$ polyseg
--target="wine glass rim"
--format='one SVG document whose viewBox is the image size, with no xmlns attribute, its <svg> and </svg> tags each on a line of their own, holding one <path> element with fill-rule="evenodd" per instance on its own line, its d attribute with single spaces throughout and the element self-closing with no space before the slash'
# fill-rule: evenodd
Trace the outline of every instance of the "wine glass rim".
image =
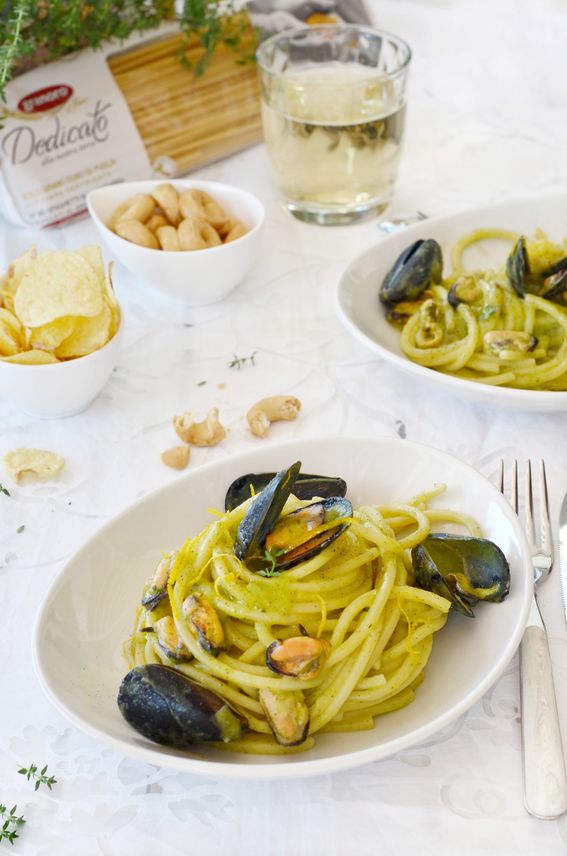
<svg viewBox="0 0 567 856">
<path fill-rule="evenodd" d="M 288 28 L 274 34 L 260 44 L 256 52 L 257 63 L 262 72 L 273 77 L 281 76 L 282 71 L 275 71 L 269 68 L 263 61 L 265 53 L 277 40 L 319 32 L 328 32 L 332 30 L 343 32 L 347 30 L 359 32 L 364 32 L 389 40 L 405 50 L 405 55 L 397 68 L 391 71 L 375 74 L 369 74 L 368 78 L 362 78 L 357 84 L 363 83 L 366 79 L 374 81 L 379 80 L 391 80 L 405 72 L 412 58 L 412 51 L 408 43 L 396 34 L 367 25 L 337 23 L 333 24 L 307 25 Z M 310 83 L 309 87 L 329 86 L 329 83 Z"/>
</svg>

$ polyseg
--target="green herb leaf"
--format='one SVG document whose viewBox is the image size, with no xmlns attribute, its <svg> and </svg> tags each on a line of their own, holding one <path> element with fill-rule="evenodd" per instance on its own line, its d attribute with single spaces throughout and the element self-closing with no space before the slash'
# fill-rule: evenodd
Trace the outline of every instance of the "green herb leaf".
<svg viewBox="0 0 567 856">
<path fill-rule="evenodd" d="M 483 309 L 479 316 L 479 320 L 484 321 L 496 314 L 497 310 L 493 305 L 487 304 Z"/>
<path fill-rule="evenodd" d="M 250 356 L 243 357 L 239 357 L 235 354 L 233 354 L 233 358 L 228 364 L 228 368 L 237 368 L 239 371 L 248 361 L 253 367 L 255 364 L 255 357 L 257 353 L 255 350 Z"/>
<path fill-rule="evenodd" d="M 257 572 L 261 577 L 271 578 L 280 575 L 282 571 L 277 569 L 277 559 L 285 553 L 285 550 L 277 548 L 270 550 L 265 549 L 263 558 L 267 563 L 266 567 Z"/>
<path fill-rule="evenodd" d="M 8 489 L 1 483 L 0 484 L 0 494 L 6 494 L 4 495 L 9 496 L 11 495 Z"/>
<path fill-rule="evenodd" d="M 13 806 L 9 813 L 7 811 L 6 806 L 0 804 L 0 818 L 5 819 L 0 829 L 0 841 L 5 840 L 13 844 L 15 839 L 19 837 L 17 830 L 20 827 L 26 822 L 23 815 L 17 817 L 17 805 Z"/>
<path fill-rule="evenodd" d="M 21 534 L 25 529 L 25 525 L 21 524 L 16 530 L 17 534 Z"/>
<path fill-rule="evenodd" d="M 207 381 L 205 379 L 204 381 L 198 382 L 197 385 L 198 386 L 200 387 L 206 385 Z"/>
<path fill-rule="evenodd" d="M 253 62 L 259 34 L 252 29 L 246 12 L 238 10 L 238 0 L 186 0 L 178 4 L 170 0 L 107 0 L 87 3 L 82 0 L 59 0 L 53 3 L 46 0 L 12 0 L 0 5 L 0 98 L 5 101 L 5 85 L 15 73 L 86 47 L 97 48 L 105 41 L 121 42 L 132 33 L 153 30 L 165 21 L 174 21 L 182 35 L 178 51 L 179 62 L 196 75 L 204 73 L 217 48 L 223 45 L 229 48 L 241 62 Z M 201 46 L 202 54 L 194 64 L 187 58 L 187 50 L 190 46 L 193 52 L 196 40 Z"/>
<path fill-rule="evenodd" d="M 18 770 L 19 774 L 25 775 L 27 780 L 35 779 L 34 790 L 37 791 L 42 784 L 48 785 L 47 786 L 50 791 L 53 785 L 57 783 L 57 780 L 52 776 L 47 776 L 48 765 L 45 765 L 38 775 L 37 770 L 37 765 L 32 762 L 28 768 L 23 767 Z"/>
</svg>

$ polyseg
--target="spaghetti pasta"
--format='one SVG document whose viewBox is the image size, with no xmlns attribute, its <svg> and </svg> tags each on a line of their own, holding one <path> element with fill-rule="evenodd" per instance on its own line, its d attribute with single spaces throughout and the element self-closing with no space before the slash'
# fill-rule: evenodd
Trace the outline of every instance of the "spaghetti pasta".
<svg viewBox="0 0 567 856">
<path fill-rule="evenodd" d="M 439 595 L 413 586 L 410 550 L 423 541 L 440 520 L 459 524 L 476 537 L 481 533 L 474 519 L 456 512 L 429 508 L 428 503 L 445 489 L 441 485 L 403 504 L 358 507 L 354 512 L 347 529 L 326 548 L 282 572 L 261 576 L 235 555 L 236 531 L 255 497 L 218 517 L 176 553 L 163 558 L 137 612 L 134 632 L 124 645 L 130 668 L 156 663 L 170 666 L 219 696 L 248 721 L 250 733 L 219 747 L 233 751 L 272 754 L 310 749 L 318 732 L 371 729 L 375 717 L 411 703 L 431 652 L 433 635 L 444 626 L 451 603 Z M 262 698 L 269 691 L 291 695 L 308 708 L 309 734 L 300 746 L 281 745 L 272 734 L 273 728 Z M 275 672 L 267 666 L 267 648 L 297 637 L 298 631 L 321 643 L 326 655 L 321 668 L 297 677 Z M 225 638 L 221 647 L 211 651 L 187 619 L 187 599 L 208 605 L 221 622 Z M 157 631 L 162 621 L 170 620 L 185 656 L 175 660 Z M 282 513 L 287 514 L 309 504 L 290 495 Z"/>
<path fill-rule="evenodd" d="M 541 233 L 526 244 L 529 276 L 537 282 L 532 292 L 521 297 L 512 285 L 508 268 L 467 271 L 463 258 L 465 251 L 475 243 L 488 240 L 518 241 L 519 234 L 499 229 L 479 229 L 459 239 L 451 253 L 452 272 L 439 283 L 430 285 L 417 302 L 402 304 L 410 310 L 404 319 L 400 343 L 404 354 L 412 361 L 452 376 L 490 385 L 537 390 L 567 390 L 567 311 L 564 305 L 546 298 L 546 273 L 565 260 L 566 246 L 551 242 Z M 393 303 L 388 309 L 390 320 L 399 320 L 398 304 Z"/>
</svg>

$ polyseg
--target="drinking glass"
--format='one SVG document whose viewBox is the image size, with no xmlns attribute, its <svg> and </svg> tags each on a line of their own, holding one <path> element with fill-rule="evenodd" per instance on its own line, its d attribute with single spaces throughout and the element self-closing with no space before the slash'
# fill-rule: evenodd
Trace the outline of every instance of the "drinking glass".
<svg viewBox="0 0 567 856">
<path fill-rule="evenodd" d="M 324 25 L 283 31 L 260 44 L 257 54 L 261 80 L 263 130 L 275 181 L 285 205 L 300 220 L 332 225 L 352 223 L 364 217 L 381 213 L 391 199 L 398 167 L 405 117 L 405 86 L 411 55 L 410 47 L 397 36 L 362 26 L 348 25 Z"/>
</svg>

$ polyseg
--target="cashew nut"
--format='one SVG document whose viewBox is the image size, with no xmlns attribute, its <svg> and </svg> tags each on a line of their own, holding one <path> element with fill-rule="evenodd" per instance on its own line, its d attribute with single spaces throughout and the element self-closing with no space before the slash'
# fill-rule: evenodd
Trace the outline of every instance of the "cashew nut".
<svg viewBox="0 0 567 856">
<path fill-rule="evenodd" d="M 140 246 L 153 249 L 159 249 L 158 241 L 154 235 L 144 224 L 137 220 L 126 220 L 122 219 L 116 226 L 116 233 L 122 238 Z"/>
<path fill-rule="evenodd" d="M 220 244 L 221 240 L 217 232 L 210 223 L 203 219 L 192 217 L 181 221 L 177 231 L 180 248 L 183 250 L 191 250 L 202 249 Z"/>
<path fill-rule="evenodd" d="M 294 420 L 297 416 L 301 407 L 301 403 L 297 398 L 290 396 L 272 396 L 259 401 L 247 412 L 247 420 L 251 433 L 259 437 L 267 437 L 270 425 L 273 422 L 283 420 L 289 421 Z"/>
<path fill-rule="evenodd" d="M 189 461 L 190 451 L 189 446 L 177 446 L 164 451 L 161 455 L 161 459 L 164 464 L 174 469 L 180 470 L 185 469 Z"/>
<path fill-rule="evenodd" d="M 195 422 L 193 418 L 193 414 L 188 412 L 173 418 L 173 425 L 174 429 L 178 435 L 184 442 L 199 446 L 214 446 L 224 439 L 226 435 L 225 429 L 218 420 L 218 408 L 212 408 L 209 412 L 205 420 L 201 422 Z"/>
</svg>

